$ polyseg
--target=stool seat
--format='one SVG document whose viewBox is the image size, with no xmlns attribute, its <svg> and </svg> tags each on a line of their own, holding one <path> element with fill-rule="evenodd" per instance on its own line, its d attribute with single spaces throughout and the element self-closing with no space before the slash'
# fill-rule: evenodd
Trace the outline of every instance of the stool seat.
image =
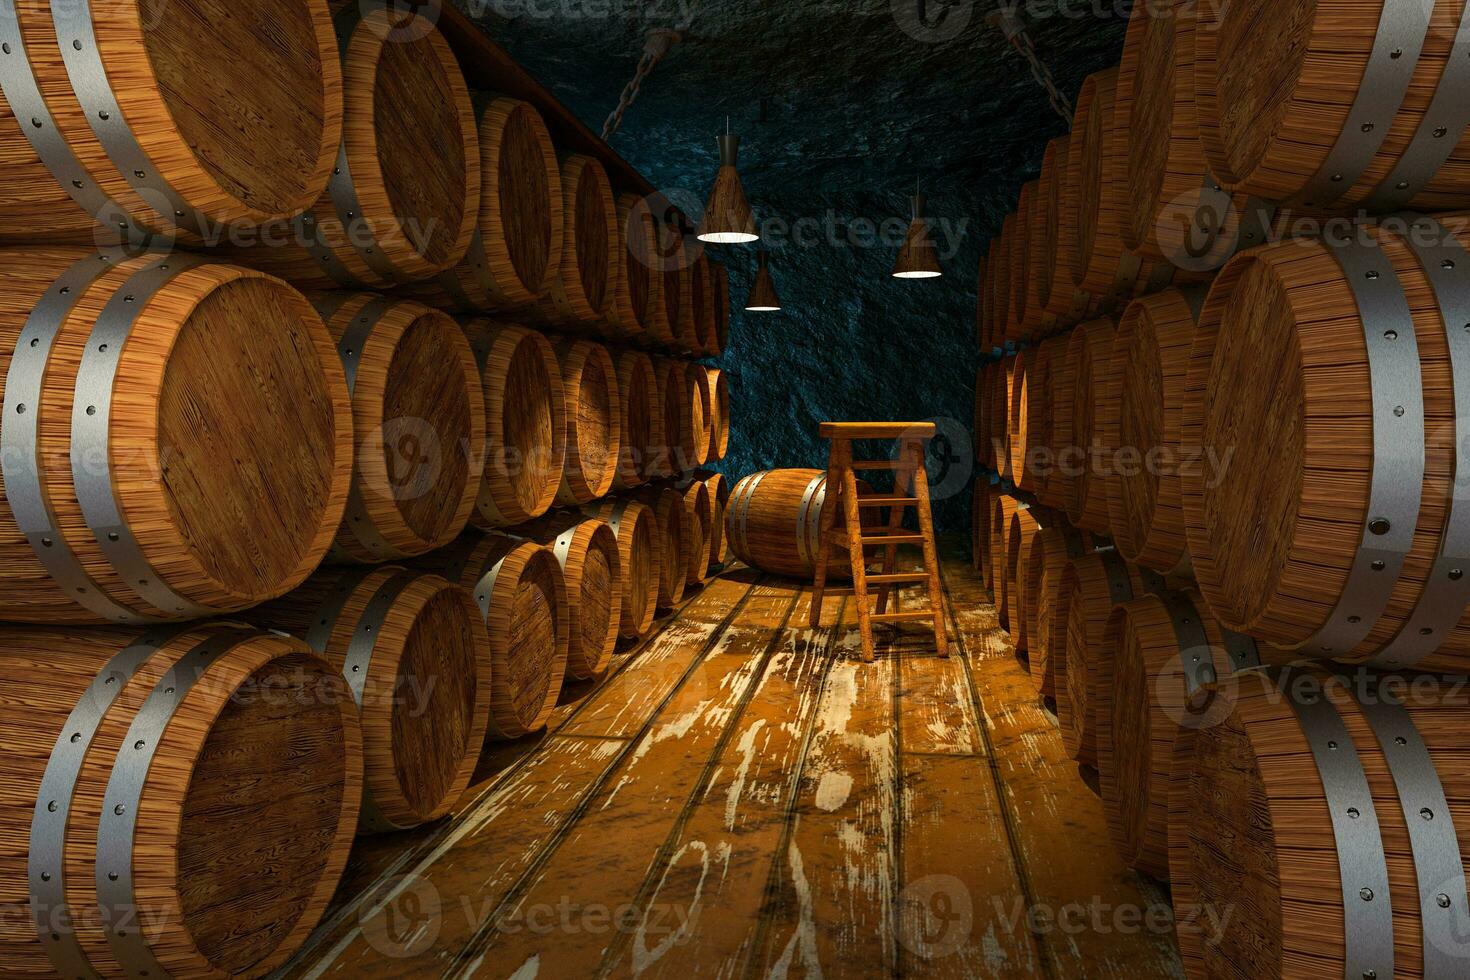
<svg viewBox="0 0 1470 980">
<path fill-rule="evenodd" d="M 820 436 L 830 441 L 826 505 L 822 508 L 818 540 L 824 545 L 818 549 L 810 611 L 811 626 L 819 628 L 825 595 L 851 594 L 856 598 L 863 659 L 874 660 L 872 624 L 926 621 L 933 627 L 936 649 L 941 656 L 948 655 L 942 591 L 930 509 L 928 478 L 924 466 L 927 441 L 934 436 L 936 427 L 930 422 L 825 422 L 820 424 Z M 852 575 L 852 589 L 827 587 L 828 543 L 847 549 Z M 889 593 L 901 586 L 922 584 L 928 586 L 928 610 L 888 610 Z M 853 440 L 894 439 L 900 443 L 897 458 L 889 460 L 854 460 Z M 893 470 L 895 487 L 891 493 L 860 495 L 855 470 Z M 923 567 L 920 572 L 898 572 L 896 562 L 899 545 L 918 545 L 923 549 Z M 884 507 L 890 511 L 886 524 L 862 524 L 862 512 Z M 882 549 L 882 572 L 868 575 L 868 549 Z M 916 512 L 919 530 L 916 534 L 903 527 L 903 517 L 910 508 Z M 876 607 L 869 606 L 869 586 L 877 587 Z M 835 524 L 839 504 L 846 524 L 839 529 Z"/>
<path fill-rule="evenodd" d="M 914 438 L 925 439 L 932 438 L 937 430 L 934 422 L 834 422 L 820 422 L 819 431 L 820 437 L 824 439 L 891 439 Z"/>
</svg>

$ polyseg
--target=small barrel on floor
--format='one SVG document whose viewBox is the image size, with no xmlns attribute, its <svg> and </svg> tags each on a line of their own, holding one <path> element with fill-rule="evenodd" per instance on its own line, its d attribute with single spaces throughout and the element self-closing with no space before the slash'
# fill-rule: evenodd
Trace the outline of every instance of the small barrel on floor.
<svg viewBox="0 0 1470 980">
<path fill-rule="evenodd" d="M 820 524 L 829 499 L 826 471 L 811 469 L 782 469 L 754 473 L 738 481 L 732 490 L 725 516 L 725 535 L 734 556 L 752 568 L 809 582 L 814 580 Z M 848 549 L 829 543 L 828 576 L 834 579 L 851 578 Z M 834 528 L 844 528 L 847 524 L 841 511 L 835 515 Z"/>
</svg>

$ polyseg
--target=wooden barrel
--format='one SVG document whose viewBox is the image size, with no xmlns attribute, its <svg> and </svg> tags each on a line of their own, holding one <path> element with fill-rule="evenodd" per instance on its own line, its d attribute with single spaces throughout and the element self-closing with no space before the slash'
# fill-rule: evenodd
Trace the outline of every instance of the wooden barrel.
<svg viewBox="0 0 1470 980">
<path fill-rule="evenodd" d="M 590 518 L 577 511 L 558 511 L 529 524 L 510 529 L 507 534 L 540 544 L 549 549 L 561 565 L 567 593 L 568 646 L 566 676 L 574 680 L 587 680 L 602 675 L 609 664 L 619 633 L 624 591 L 620 544 L 617 533 L 606 520 L 599 517 Z"/>
<path fill-rule="evenodd" d="M 653 362 L 647 354 L 637 351 L 625 350 L 618 353 L 616 363 L 619 395 L 621 444 L 613 486 L 618 489 L 626 489 L 640 485 L 658 474 L 662 456 L 660 446 L 662 442 L 663 409 L 658 379 Z"/>
<path fill-rule="evenodd" d="M 1066 463 L 1070 468 L 1066 508 L 1069 519 L 1080 528 L 1106 534 L 1109 529 L 1107 478 L 1114 464 L 1113 448 L 1106 443 L 1110 414 L 1116 410 L 1116 403 L 1109 400 L 1108 395 L 1112 388 L 1112 347 L 1116 324 L 1110 319 L 1098 319 L 1079 326 L 1070 334 L 1069 349 L 1073 395 L 1071 419 L 1071 443 L 1064 451 L 1071 451 Z"/>
<path fill-rule="evenodd" d="M 1460 682 L 1413 675 L 1382 683 L 1371 680 L 1327 684 L 1325 674 L 1296 670 L 1288 672 L 1245 672 L 1229 684 L 1229 712 L 1214 725 L 1180 732 L 1170 798 L 1170 864 L 1174 907 L 1192 910 L 1198 927 L 1179 930 L 1179 952 L 1190 977 L 1277 976 L 1294 980 L 1331 976 L 1455 977 L 1463 973 L 1467 916 L 1465 848 L 1456 833 L 1470 822 L 1470 788 L 1466 779 L 1464 724 L 1470 702 Z"/>
<path fill-rule="evenodd" d="M 1065 356 L 1068 344 L 1065 335 L 1045 339 L 1029 352 L 1025 381 L 1018 397 L 1018 419 L 1016 437 L 1012 445 L 1013 469 L 1019 464 L 1020 487 L 1035 493 L 1044 486 L 1054 466 L 1052 439 L 1051 371 L 1059 356 Z"/>
<path fill-rule="evenodd" d="M 1457 43 L 1458 9 L 1428 4 L 1382 37 L 1377 9 L 1253 1 L 1236 5 L 1212 0 L 1199 6 L 1194 34 L 1194 80 L 1201 138 L 1209 167 L 1227 189 L 1273 201 L 1295 200 L 1307 207 L 1393 212 L 1411 204 L 1414 211 L 1439 211 L 1470 205 L 1470 139 L 1458 114 L 1444 115 L 1447 101 L 1463 100 L 1448 66 L 1465 55 Z M 1354 102 L 1366 94 L 1375 101 L 1355 111 Z"/>
<path fill-rule="evenodd" d="M 1195 331 L 1195 310 L 1204 297 L 1198 293 L 1187 295 L 1174 288 L 1131 302 L 1120 322 L 1114 342 L 1114 373 L 1119 385 L 1118 430 L 1119 463 L 1117 477 L 1109 482 L 1109 522 L 1116 546 L 1126 559 L 1167 572 L 1188 561 L 1180 471 L 1188 465 L 1199 465 L 1200 461 L 1187 459 L 1195 453 L 1182 445 L 1183 404 L 1190 351 Z"/>
<path fill-rule="evenodd" d="M 1048 235 L 1055 229 L 1055 217 L 1051 210 L 1056 206 L 1055 183 L 1059 178 L 1056 168 L 1056 144 L 1064 140 L 1060 138 L 1048 142 L 1044 151 L 1042 166 L 1033 195 L 1027 240 L 1025 303 L 1022 330 L 1025 339 L 1034 339 L 1052 332 L 1058 326 L 1056 318 L 1049 315 L 1042 299 L 1042 274 L 1050 275 L 1051 271 L 1048 267 L 1053 247 Z"/>
<path fill-rule="evenodd" d="M 530 103 L 503 96 L 476 96 L 480 169 L 483 181 L 477 224 L 464 258 L 433 280 L 404 287 L 407 293 L 439 307 L 482 313 L 532 307 L 557 276 L 561 260 L 564 218 L 560 166 L 543 118 Z"/>
<path fill-rule="evenodd" d="M 362 796 L 363 736 L 346 682 L 300 640 L 219 622 L 140 634 L 134 629 L 9 629 L 0 656 L 0 698 L 16 708 L 0 716 L 7 761 L 0 818 L 0 899 L 13 916 L 0 936 L 0 972 L 9 977 L 100 976 L 263 977 L 287 961 L 318 925 L 348 860 Z M 142 908 L 149 927 L 131 932 Z M 126 743 L 129 765 L 117 765 Z"/>
<path fill-rule="evenodd" d="M 656 270 L 657 224 L 644 199 L 630 193 L 619 194 L 616 200 L 620 246 L 617 250 L 616 296 L 609 321 L 620 340 L 636 343 L 667 343 L 671 338 L 662 298 L 663 279 Z"/>
<path fill-rule="evenodd" d="M 711 419 L 710 424 L 711 444 L 707 461 L 711 463 L 724 459 L 728 453 L 731 427 L 730 388 L 727 372 L 719 368 L 706 368 L 707 384 L 710 394 L 710 405 Z"/>
<path fill-rule="evenodd" d="M 474 108 L 455 56 L 443 36 L 428 18 L 408 10 L 349 4 L 334 19 L 341 43 L 345 103 L 341 153 L 326 190 L 307 213 L 285 226 L 231 245 L 230 254 L 252 266 L 312 288 L 385 289 L 435 277 L 457 265 L 467 254 L 480 217 L 481 162 Z M 243 88 L 263 83 L 255 78 Z M 210 104 L 211 119 L 218 110 Z"/>
<path fill-rule="evenodd" d="M 1070 137 L 1066 135 L 1050 140 L 1043 160 L 1042 182 L 1046 199 L 1045 222 L 1041 229 L 1043 251 L 1034 272 L 1037 282 L 1037 302 L 1042 309 L 1044 320 L 1059 328 L 1067 328 L 1086 318 L 1093 296 L 1075 287 L 1072 272 L 1077 262 L 1075 239 L 1063 239 L 1069 209 L 1075 209 L 1076 186 L 1072 186 L 1074 174 L 1069 166 Z"/>
<path fill-rule="evenodd" d="M 8 302 L 0 314 L 0 349 L 5 356 L 3 431 L 0 440 L 5 492 L 0 521 L 0 619 L 60 623 L 191 619 L 252 606 L 295 588 L 320 563 L 341 521 L 352 479 L 352 410 L 333 340 L 305 298 L 279 280 L 244 269 L 183 256 L 139 256 L 61 248 L 0 252 L 0 288 Z"/>
<path fill-rule="evenodd" d="M 669 329 L 669 339 L 663 343 L 666 349 L 677 352 L 693 349 L 690 339 L 695 322 L 693 316 L 693 285 L 684 235 L 676 228 L 666 222 L 660 225 L 659 254 L 658 267 L 662 269 L 665 314 Z"/>
<path fill-rule="evenodd" d="M 1162 579 L 1155 574 L 1126 563 L 1115 551 L 1104 551 L 1072 560 L 1063 575 L 1063 583 L 1055 615 L 1066 623 L 1065 656 L 1059 656 L 1060 647 L 1051 652 L 1056 709 L 1064 746 L 1071 758 L 1092 766 L 1096 761 L 1095 693 L 1097 680 L 1093 665 L 1100 657 L 1108 656 L 1104 647 L 1107 621 L 1114 605 L 1163 588 Z"/>
<path fill-rule="evenodd" d="M 1191 695 L 1243 668 L 1259 665 L 1260 657 L 1253 640 L 1226 631 L 1205 610 L 1198 596 L 1176 591 L 1137 597 L 1115 607 L 1109 617 L 1101 653 L 1090 666 L 1096 674 L 1094 714 L 1101 793 L 1114 848 L 1127 865 L 1156 878 L 1168 881 L 1168 799 L 1176 736 L 1183 728 L 1209 725 L 1220 719 L 1206 710 L 1191 710 Z"/>
<path fill-rule="evenodd" d="M 700 398 L 699 381 L 691 370 L 691 363 L 677 358 L 655 359 L 654 366 L 658 380 L 662 415 L 659 473 L 666 476 L 677 476 L 703 463 L 707 452 L 708 431 L 704 421 L 705 402 Z"/>
<path fill-rule="evenodd" d="M 712 356 L 717 342 L 715 314 L 715 287 L 707 254 L 702 249 L 691 267 L 691 310 L 694 323 L 693 336 L 696 342 L 689 352 L 697 356 Z"/>
<path fill-rule="evenodd" d="M 1026 315 L 1027 285 L 1029 281 L 1029 239 L 1036 192 L 1036 180 L 1023 183 L 1018 199 L 1015 224 L 1010 240 L 1010 252 L 1007 314 L 1005 338 L 1017 342 L 1023 338 L 1023 325 Z"/>
<path fill-rule="evenodd" d="M 1036 494 L 1039 500 L 1048 506 L 1064 511 L 1072 493 L 1072 482 L 1078 457 L 1073 428 L 1073 405 L 1075 398 L 1075 370 L 1077 351 L 1072 342 L 1077 330 L 1053 339 L 1055 345 L 1048 367 L 1047 377 L 1049 390 L 1047 395 L 1050 457 L 1050 465 L 1038 483 Z"/>
<path fill-rule="evenodd" d="M 1006 586 L 1005 611 L 1012 643 L 1016 652 L 1028 652 L 1030 640 L 1025 612 L 1027 606 L 1026 589 L 1028 582 L 1027 570 L 1033 537 L 1044 525 L 1052 523 L 1052 516 L 1035 508 L 1017 508 L 1011 516 L 1009 525 L 1006 530 L 1005 569 Z"/>
<path fill-rule="evenodd" d="M 1090 75 L 1079 93 L 1068 155 L 1069 163 L 1076 171 L 1075 211 L 1067 226 L 1077 234 L 1077 264 L 1074 270 L 1074 284 L 1083 291 L 1116 301 L 1158 289 L 1172 281 L 1174 267 L 1167 262 L 1149 264 L 1125 247 L 1122 240 L 1122 222 L 1127 190 L 1126 161 L 1121 153 L 1113 115 L 1118 74 L 1117 68 Z"/>
<path fill-rule="evenodd" d="M 463 331 L 451 317 L 412 300 L 393 300 L 369 293 L 330 293 L 317 296 L 315 303 L 337 345 L 351 394 L 356 452 L 353 486 L 331 556 L 338 561 L 377 562 L 414 556 L 448 544 L 464 530 L 479 493 L 485 437 L 485 402 L 476 361 Z"/>
<path fill-rule="evenodd" d="M 492 676 L 490 641 L 480 623 L 480 610 L 467 590 L 432 573 L 381 564 L 372 568 L 324 569 L 291 593 L 245 614 L 249 622 L 299 637 L 343 675 L 358 710 L 362 727 L 365 789 L 359 829 L 366 834 L 410 829 L 450 814 L 468 785 L 484 745 L 490 709 Z"/>
<path fill-rule="evenodd" d="M 1003 348 L 1006 341 L 1006 328 L 1010 298 L 1011 240 L 1015 234 L 1016 216 L 1013 212 L 1002 220 L 1001 231 L 993 246 L 996 257 L 994 264 L 993 287 L 992 334 L 994 346 Z"/>
<path fill-rule="evenodd" d="M 731 485 L 723 474 L 707 470 L 696 470 L 692 476 L 704 482 L 709 492 L 711 505 L 709 564 L 712 567 L 724 564 L 727 560 L 728 542 L 724 530 L 725 519 L 731 494 Z"/>
<path fill-rule="evenodd" d="M 990 537 L 992 544 L 990 569 L 986 584 L 991 588 L 1000 626 L 1008 628 L 1007 599 L 1008 585 L 1006 572 L 1009 530 L 1014 513 L 1022 504 L 1017 498 L 1008 494 L 1001 494 L 995 497 L 991 509 Z"/>
<path fill-rule="evenodd" d="M 820 524 L 828 496 L 825 471 L 813 469 L 780 469 L 754 473 L 737 482 L 731 494 L 725 520 L 725 532 L 732 553 L 746 565 L 774 574 L 810 581 L 814 578 Z M 849 557 L 845 548 L 829 545 L 828 576 L 834 579 L 851 578 Z M 839 510 L 833 526 L 846 527 L 845 515 Z"/>
<path fill-rule="evenodd" d="M 1260 206 L 1243 195 L 1230 195 L 1217 188 L 1207 166 L 1200 137 L 1194 71 L 1196 3 L 1171 0 L 1164 4 L 1135 5 L 1130 17 L 1119 81 L 1120 101 L 1116 109 L 1122 156 L 1126 159 L 1126 202 L 1120 226 L 1124 245 L 1151 261 L 1168 261 L 1185 270 L 1216 269 L 1237 248 L 1261 245 L 1264 230 L 1255 212 L 1242 224 L 1244 210 Z"/>
<path fill-rule="evenodd" d="M 1027 347 L 1019 350 L 1011 360 L 1011 373 L 1006 410 L 1006 439 L 1008 456 L 1005 471 L 1016 484 L 1027 490 L 1030 479 L 1025 466 L 1025 431 L 1029 406 L 1027 397 L 1028 377 L 1039 354 L 1035 348 Z"/>
<path fill-rule="evenodd" d="M 999 475 L 1008 479 L 1013 477 L 1010 456 L 1009 421 L 1017 361 L 1015 357 L 1007 357 L 999 362 L 999 370 L 991 396 L 991 420 L 989 428 L 989 440 Z"/>
<path fill-rule="evenodd" d="M 516 739 L 544 729 L 558 697 L 567 668 L 570 641 L 569 596 L 561 564 L 550 548 L 501 533 L 471 531 L 451 546 L 416 560 L 414 565 L 438 572 L 470 592 L 479 608 L 491 652 L 491 691 L 488 735 L 501 739 Z"/>
<path fill-rule="evenodd" d="M 698 363 L 690 362 L 685 364 L 686 382 L 690 389 L 694 400 L 691 423 L 694 429 L 694 454 L 691 458 L 691 466 L 701 466 L 711 461 L 711 454 L 715 439 L 716 409 L 713 390 L 710 385 L 709 369 Z"/>
<path fill-rule="evenodd" d="M 463 323 L 481 373 L 487 421 L 484 477 L 471 523 L 486 528 L 524 523 L 545 513 L 556 499 L 566 463 L 566 416 L 563 383 L 557 357 L 550 341 L 539 332 L 516 325 L 474 318 Z"/>
<path fill-rule="evenodd" d="M 1053 657 L 1064 658 L 1067 622 L 1060 603 L 1066 570 L 1071 560 L 1093 552 L 1093 542 L 1090 533 L 1074 529 L 1063 520 L 1054 520 L 1034 534 L 1026 565 L 1026 585 L 1024 594 L 1029 642 L 1028 661 L 1032 683 L 1043 697 L 1055 698 L 1056 681 L 1060 673 L 1052 662 Z"/>
<path fill-rule="evenodd" d="M 565 329 L 605 333 L 610 332 L 605 315 L 617 292 L 616 274 L 618 243 L 618 211 L 606 172 L 597 160 L 582 154 L 570 154 L 561 160 L 561 180 L 563 225 L 561 257 L 549 287 L 539 298 L 537 313 L 543 322 Z"/>
<path fill-rule="evenodd" d="M 1237 256 L 1222 271 L 1201 313 L 1185 393 L 1184 445 L 1205 447 L 1203 465 L 1185 469 L 1183 484 L 1189 549 L 1202 595 L 1224 625 L 1312 657 L 1354 660 L 1381 653 L 1382 663 L 1456 672 L 1470 667 L 1470 623 L 1457 582 L 1461 565 L 1451 502 L 1464 475 L 1467 440 L 1457 429 L 1456 394 L 1468 382 L 1455 376 L 1450 344 L 1461 344 L 1463 321 L 1455 305 L 1464 288 L 1446 274 L 1470 264 L 1462 244 L 1470 234 L 1416 229 L 1408 238 L 1386 226 L 1363 230 L 1340 249 L 1319 240 L 1272 245 Z M 1360 315 L 1356 292 L 1399 312 Z M 1385 380 L 1389 369 L 1403 382 Z"/>
<path fill-rule="evenodd" d="M 689 586 L 702 584 L 706 579 L 711 560 L 713 540 L 714 505 L 707 484 L 692 473 L 674 485 L 683 502 L 685 519 L 682 534 L 685 552 L 686 581 Z"/>
<path fill-rule="evenodd" d="M 631 498 L 645 505 L 653 515 L 658 555 L 658 575 L 657 604 L 659 608 L 670 609 L 683 599 L 688 580 L 689 558 L 685 529 L 689 522 L 683 496 L 667 484 L 642 486 L 630 494 Z"/>
<path fill-rule="evenodd" d="M 556 345 L 564 400 L 565 438 L 566 454 L 556 501 L 564 505 L 579 505 L 606 495 L 611 490 L 623 442 L 620 428 L 623 415 L 616 366 L 606 348 L 592 340 L 563 341 Z"/>
<path fill-rule="evenodd" d="M 342 136 L 342 71 L 329 12 L 321 2 L 249 2 L 233 5 L 225 18 L 206 0 L 187 0 L 160 10 L 132 1 L 89 11 L 96 45 L 78 48 L 60 38 L 48 5 L 12 5 L 7 30 L 9 63 L 0 151 L 7 179 L 0 189 L 0 241 L 89 244 L 118 238 L 120 225 L 129 225 L 136 241 L 153 232 L 194 242 L 215 241 L 232 226 L 254 235 L 259 225 L 281 225 L 316 201 L 327 184 Z M 230 125 L 219 126 L 220 105 L 229 104 Z M 152 161 L 145 170 L 132 165 L 140 159 Z M 92 127 L 104 128 L 105 145 Z"/>
<path fill-rule="evenodd" d="M 638 502 L 619 498 L 609 498 L 584 506 L 583 513 L 606 521 L 616 536 L 619 551 L 620 573 L 620 613 L 618 620 L 621 637 L 631 639 L 645 635 L 651 627 L 655 616 L 660 576 L 660 552 L 656 517 L 650 509 Z"/>
</svg>

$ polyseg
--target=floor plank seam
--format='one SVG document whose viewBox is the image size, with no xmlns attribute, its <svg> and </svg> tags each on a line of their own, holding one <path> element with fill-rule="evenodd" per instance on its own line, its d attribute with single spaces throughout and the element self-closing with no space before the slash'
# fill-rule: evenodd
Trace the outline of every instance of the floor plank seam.
<svg viewBox="0 0 1470 980">
<path fill-rule="evenodd" d="M 787 789 L 785 814 L 779 839 L 773 857 L 762 899 L 760 920 L 749 950 L 744 968 L 740 973 L 743 980 L 755 980 L 759 975 L 761 954 L 769 940 L 773 917 L 779 900 L 786 862 L 800 808 L 800 785 L 817 729 L 818 711 L 814 710 L 805 722 L 801 748 L 794 762 L 791 780 Z M 835 621 L 831 627 L 821 666 L 821 678 L 815 689 L 815 704 L 820 705 L 832 668 L 836 661 L 840 639 L 849 628 L 845 620 L 849 597 L 840 597 Z"/>
<path fill-rule="evenodd" d="M 753 698 L 772 657 L 783 641 L 804 590 L 799 588 L 793 595 L 779 627 L 774 628 L 750 681 L 715 744 L 664 842 L 656 852 L 632 905 L 641 911 L 658 887 L 661 870 L 672 856 L 695 808 L 703 797 L 738 726 Z M 631 939 L 625 930 L 615 935 L 605 954 L 596 976 L 601 980 L 612 973 Z"/>
<path fill-rule="evenodd" d="M 643 725 L 611 761 L 567 817 L 552 833 L 506 894 L 471 937 L 443 973 L 446 978 L 454 975 L 466 965 L 473 962 L 490 947 L 495 931 L 532 884 L 543 867 L 587 811 L 608 780 L 647 735 L 661 712 L 675 697 L 688 679 L 701 665 L 704 659 L 719 643 L 723 634 L 744 608 L 756 589 L 768 581 L 768 576 L 762 576 L 746 589 L 703 644 L 699 654 L 683 672 L 678 681 L 654 708 Z"/>
<path fill-rule="evenodd" d="M 985 718 L 983 703 L 970 667 L 972 663 L 969 647 L 963 632 L 956 626 L 956 632 L 960 653 L 966 660 L 965 681 L 971 698 L 974 720 L 996 791 L 996 798 L 1005 830 L 1016 877 L 1021 889 L 1028 909 L 1037 907 L 1037 901 L 1024 856 L 1019 847 L 1016 819 L 1009 804 L 1004 776 L 999 767 L 995 750 Z M 1053 980 L 1058 980 L 1055 965 L 1042 935 L 1028 925 L 1027 931 L 1031 936 L 1043 974 Z M 944 561 L 940 562 L 940 570 L 946 615 L 958 625 L 957 611 Z"/>
</svg>

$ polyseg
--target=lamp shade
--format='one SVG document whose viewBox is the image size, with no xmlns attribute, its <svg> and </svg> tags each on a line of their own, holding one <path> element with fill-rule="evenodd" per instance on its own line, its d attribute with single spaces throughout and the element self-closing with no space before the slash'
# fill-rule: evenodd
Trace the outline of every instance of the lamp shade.
<svg viewBox="0 0 1470 980">
<path fill-rule="evenodd" d="M 892 274 L 895 278 L 932 278 L 942 276 L 943 272 L 929 232 L 927 220 L 924 216 L 925 197 L 917 193 L 912 199 L 913 217 L 904 241 L 899 251 Z"/>
<path fill-rule="evenodd" d="M 768 253 L 759 251 L 757 273 L 745 305 L 746 311 L 772 312 L 781 310 L 781 305 L 769 270 Z"/>
<path fill-rule="evenodd" d="M 699 240 L 710 243 L 729 244 L 747 243 L 758 240 L 754 218 L 746 197 L 737 168 L 739 137 L 728 133 L 719 137 L 721 163 L 697 235 Z"/>
</svg>

